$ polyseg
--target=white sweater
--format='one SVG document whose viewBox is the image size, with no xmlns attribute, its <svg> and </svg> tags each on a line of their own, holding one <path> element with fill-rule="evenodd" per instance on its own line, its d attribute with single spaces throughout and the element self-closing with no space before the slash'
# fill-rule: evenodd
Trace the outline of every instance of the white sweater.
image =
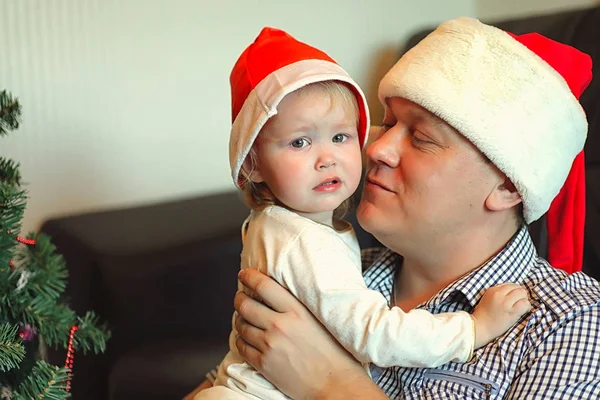
<svg viewBox="0 0 600 400">
<path fill-rule="evenodd" d="M 407 313 L 396 307 L 389 308 L 387 301 L 379 292 L 367 289 L 362 276 L 359 246 L 351 225 L 346 222 L 347 228 L 340 232 L 277 206 L 270 206 L 259 212 L 253 211 L 242 227 L 243 250 L 241 256 L 241 268 L 255 268 L 272 277 L 297 297 L 356 359 L 365 364 L 372 363 L 382 367 L 394 366 L 411 367 L 435 367 L 450 361 L 466 362 L 471 356 L 474 344 L 474 331 L 472 318 L 465 312 L 438 314 L 434 315 L 422 310 L 413 310 Z M 232 394 L 231 398 L 283 399 L 287 398 L 241 358 L 235 346 L 235 326 L 230 336 L 230 351 L 220 365 L 215 385 L 223 385 L 243 396 L 237 397 Z M 206 399 L 212 389 L 203 391 L 196 399 Z"/>
</svg>

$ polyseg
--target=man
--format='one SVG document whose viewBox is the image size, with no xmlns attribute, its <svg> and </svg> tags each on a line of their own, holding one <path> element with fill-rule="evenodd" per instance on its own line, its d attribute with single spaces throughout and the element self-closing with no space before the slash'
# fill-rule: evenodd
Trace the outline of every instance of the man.
<svg viewBox="0 0 600 400">
<path fill-rule="evenodd" d="M 461 310 L 471 311 L 487 287 L 506 282 L 520 283 L 528 289 L 533 311 L 498 340 L 477 351 L 468 363 L 450 363 L 434 369 L 371 368 L 372 382 L 296 299 L 264 275 L 250 269 L 242 272 L 239 279 L 269 307 L 239 292 L 234 304 L 241 317 L 237 321 L 239 353 L 291 398 L 338 399 L 427 399 L 484 398 L 527 399 L 600 398 L 600 284 L 581 273 L 568 274 L 538 257 L 525 226 L 547 212 L 551 205 L 563 208 L 560 223 L 549 234 L 558 265 L 568 270 L 580 268 L 581 218 L 582 150 L 587 132 L 586 118 L 577 99 L 591 80 L 591 60 L 586 54 L 533 33 L 517 37 L 469 18 L 447 21 L 400 59 L 382 80 L 378 93 L 386 111 L 383 130 L 367 150 L 368 164 L 366 184 L 357 213 L 360 224 L 388 248 L 367 250 L 363 255 L 367 285 L 388 297 L 390 303 L 407 311 L 418 307 L 436 313 Z"/>
</svg>

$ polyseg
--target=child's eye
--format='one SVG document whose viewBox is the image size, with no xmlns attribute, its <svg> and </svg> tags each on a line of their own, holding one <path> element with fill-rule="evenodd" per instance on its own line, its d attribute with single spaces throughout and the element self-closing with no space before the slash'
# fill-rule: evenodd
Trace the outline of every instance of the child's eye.
<svg viewBox="0 0 600 400">
<path fill-rule="evenodd" d="M 307 139 L 305 138 L 301 138 L 293 140 L 290 145 L 295 148 L 302 148 L 308 145 L 309 143 Z"/>
<path fill-rule="evenodd" d="M 335 143 L 341 143 L 347 140 L 348 138 L 349 137 L 345 134 L 337 134 L 333 137 L 332 141 Z"/>
</svg>

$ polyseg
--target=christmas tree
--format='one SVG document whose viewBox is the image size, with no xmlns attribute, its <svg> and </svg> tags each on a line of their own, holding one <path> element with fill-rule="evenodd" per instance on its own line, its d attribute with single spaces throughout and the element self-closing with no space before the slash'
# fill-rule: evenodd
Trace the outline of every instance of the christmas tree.
<svg viewBox="0 0 600 400">
<path fill-rule="evenodd" d="M 0 156 L 0 400 L 41 399 L 65 399 L 70 397 L 69 391 L 74 352 L 78 350 L 97 353 L 104 352 L 109 333 L 92 311 L 82 317 L 78 316 L 65 304 L 61 302 L 61 296 L 65 290 L 67 271 L 64 260 L 56 251 L 49 238 L 42 234 L 30 234 L 25 237 L 20 236 L 20 228 L 26 205 L 27 193 L 23 188 L 18 163 Z M 0 91 L 0 139 L 19 127 L 21 107 L 18 101 L 5 91 Z M 44 346 L 61 347 L 65 349 L 65 366 L 55 366 L 43 360 Z"/>
</svg>

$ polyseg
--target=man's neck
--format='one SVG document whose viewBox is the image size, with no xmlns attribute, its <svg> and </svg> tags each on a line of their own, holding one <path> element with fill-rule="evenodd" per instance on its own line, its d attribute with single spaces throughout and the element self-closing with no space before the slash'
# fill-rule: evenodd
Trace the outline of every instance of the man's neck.
<svg viewBox="0 0 600 400">
<path fill-rule="evenodd" d="M 518 230 L 513 226 L 494 233 L 474 232 L 469 235 L 455 235 L 446 242 L 438 241 L 426 251 L 403 254 L 404 258 L 402 267 L 396 275 L 395 288 L 396 305 L 407 311 L 428 300 L 440 291 L 461 277 L 484 264 L 498 254 L 507 244 Z"/>
</svg>

